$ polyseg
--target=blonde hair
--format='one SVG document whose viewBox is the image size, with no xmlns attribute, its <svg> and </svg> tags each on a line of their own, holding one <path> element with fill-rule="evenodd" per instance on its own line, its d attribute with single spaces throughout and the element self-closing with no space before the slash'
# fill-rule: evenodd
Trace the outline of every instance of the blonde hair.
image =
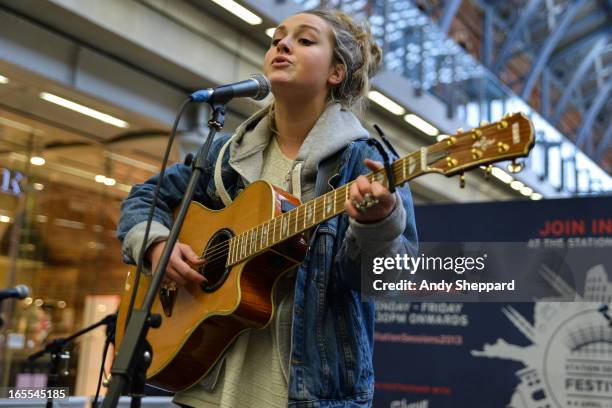
<svg viewBox="0 0 612 408">
<path fill-rule="evenodd" d="M 315 9 L 302 12 L 317 16 L 328 22 L 332 32 L 333 56 L 332 64 L 342 64 L 345 69 L 345 77 L 339 85 L 331 89 L 329 101 L 338 102 L 359 114 L 363 112 L 367 95 L 370 89 L 370 79 L 378 72 L 382 58 L 382 50 L 375 42 L 371 34 L 370 27 L 367 22 L 359 22 L 342 11 L 329 9 Z"/>
<path fill-rule="evenodd" d="M 370 89 L 370 80 L 379 70 L 382 58 L 382 50 L 375 42 L 371 34 L 369 22 L 358 22 L 349 15 L 339 10 L 327 9 L 312 9 L 301 12 L 300 14 L 311 14 L 321 18 L 329 24 L 332 34 L 333 53 L 332 64 L 340 64 L 344 66 L 345 75 L 341 83 L 331 89 L 328 102 L 332 103 L 338 102 L 361 117 L 365 107 L 368 93 Z M 274 118 L 274 102 L 269 107 L 268 115 L 272 132 L 277 133 Z"/>
</svg>

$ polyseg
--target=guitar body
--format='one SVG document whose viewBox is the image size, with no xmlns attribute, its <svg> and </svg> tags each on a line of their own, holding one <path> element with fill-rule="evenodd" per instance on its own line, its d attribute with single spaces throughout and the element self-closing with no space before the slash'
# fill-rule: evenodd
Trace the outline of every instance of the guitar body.
<svg viewBox="0 0 612 408">
<path fill-rule="evenodd" d="M 307 243 L 301 234 L 230 267 L 225 267 L 226 258 L 220 257 L 199 269 L 209 281 L 203 286 L 193 283 L 173 289 L 161 289 L 151 310 L 162 316 L 161 328 L 149 330 L 147 339 L 153 350 L 153 359 L 147 371 L 147 382 L 163 389 L 174 392 L 185 389 L 195 384 L 209 372 L 238 335 L 244 330 L 265 328 L 271 321 L 274 313 L 274 287 L 281 276 L 303 260 L 307 250 Z M 286 199 L 293 205 L 299 205 L 299 200 L 261 180 L 252 184 L 239 195 L 231 205 L 220 211 L 211 210 L 195 202 L 191 204 L 178 240 L 190 245 L 197 254 L 216 255 L 228 236 L 235 236 L 271 219 L 281 213 L 281 202 Z M 117 322 L 116 341 L 117 349 L 121 346 L 136 267 L 129 272 L 123 292 Z M 152 282 L 152 277 L 142 274 L 134 306 L 140 307 Z"/>
</svg>

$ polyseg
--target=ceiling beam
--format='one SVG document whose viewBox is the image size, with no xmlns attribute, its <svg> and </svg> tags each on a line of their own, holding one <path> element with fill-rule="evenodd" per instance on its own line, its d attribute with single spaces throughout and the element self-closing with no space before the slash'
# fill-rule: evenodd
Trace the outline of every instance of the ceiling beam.
<svg viewBox="0 0 612 408">
<path fill-rule="evenodd" d="M 495 64 L 493 68 L 493 73 L 498 75 L 504 66 L 507 58 L 513 46 L 517 44 L 520 35 L 528 22 L 535 13 L 541 2 L 541 0 L 529 0 L 528 4 L 521 13 L 518 18 L 503 44 L 499 53 Z"/>
<path fill-rule="evenodd" d="M 583 120 L 577 133 L 576 140 L 576 147 L 581 148 L 587 138 L 592 137 L 592 129 L 593 123 L 597 115 L 605 105 L 608 100 L 608 95 L 612 89 L 612 81 L 609 81 L 600 91 L 592 103 L 583 117 Z"/>
<path fill-rule="evenodd" d="M 582 60 L 569 81 L 565 86 L 556 107 L 552 118 L 553 124 L 557 124 L 559 121 L 566 105 L 569 101 L 575 88 L 579 85 L 584 78 L 587 71 L 595 59 L 601 52 L 603 50 L 607 40 L 607 37 L 601 37 Z"/>
<path fill-rule="evenodd" d="M 586 14 L 577 20 L 572 23 L 571 27 L 567 30 L 566 37 L 569 41 L 574 40 L 574 37 L 579 36 L 585 35 L 599 28 L 603 25 L 607 24 L 608 17 L 606 13 L 599 8 L 595 8 L 594 10 Z"/>
<path fill-rule="evenodd" d="M 608 146 L 612 140 L 612 123 L 610 123 L 607 128 L 604 134 L 597 147 L 597 149 L 595 155 L 595 160 L 597 163 L 601 161 L 606 150 Z"/>
<path fill-rule="evenodd" d="M 443 34 L 448 34 L 451 24 L 457 11 L 461 4 L 461 0 L 446 0 L 442 14 L 441 19 L 440 17 L 439 23 L 440 29 L 445 33 Z"/>
<path fill-rule="evenodd" d="M 494 11 L 492 7 L 486 4 L 483 9 L 484 13 L 483 26 L 483 39 L 481 48 L 482 52 L 482 56 L 481 60 L 485 66 L 490 69 L 493 59 L 494 35 Z"/>
<path fill-rule="evenodd" d="M 531 69 L 526 78 L 521 94 L 522 99 L 527 101 L 531 93 L 541 72 L 554 49 L 569 27 L 570 24 L 587 0 L 578 0 L 570 5 L 566 11 L 563 14 L 557 25 L 547 39 L 532 65 Z"/>
<path fill-rule="evenodd" d="M 609 35 L 612 31 L 611 27 L 604 26 L 586 35 L 566 46 L 562 48 L 558 51 L 552 54 L 549 60 L 549 65 L 554 65 L 558 64 L 562 60 L 568 58 L 566 57 L 574 56 L 581 50 L 590 46 L 593 42 L 598 40 L 600 37 Z"/>
<path fill-rule="evenodd" d="M 542 77 L 540 97 L 541 102 L 540 105 L 540 111 L 543 115 L 546 119 L 550 114 L 550 89 L 551 83 L 550 79 L 552 75 L 549 70 L 545 68 L 542 72 Z"/>
</svg>

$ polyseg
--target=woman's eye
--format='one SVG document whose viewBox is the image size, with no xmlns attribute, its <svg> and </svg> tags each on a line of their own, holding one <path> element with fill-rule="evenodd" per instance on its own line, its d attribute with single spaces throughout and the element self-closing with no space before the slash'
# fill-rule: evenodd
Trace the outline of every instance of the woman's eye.
<svg viewBox="0 0 612 408">
<path fill-rule="evenodd" d="M 301 43 L 305 45 L 310 45 L 315 44 L 315 42 L 305 38 L 302 38 L 298 41 Z"/>
<path fill-rule="evenodd" d="M 271 43 L 274 47 L 275 46 L 280 42 L 280 39 L 273 39 Z"/>
</svg>

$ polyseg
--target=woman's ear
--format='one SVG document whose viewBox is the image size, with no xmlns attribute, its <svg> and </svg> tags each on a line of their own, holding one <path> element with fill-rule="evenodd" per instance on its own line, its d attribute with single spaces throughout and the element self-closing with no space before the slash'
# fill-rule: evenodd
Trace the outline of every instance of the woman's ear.
<svg viewBox="0 0 612 408">
<path fill-rule="evenodd" d="M 330 69 L 330 74 L 328 78 L 328 82 L 331 86 L 335 86 L 341 83 L 345 77 L 345 74 L 346 70 L 344 64 L 336 64 Z"/>
</svg>

